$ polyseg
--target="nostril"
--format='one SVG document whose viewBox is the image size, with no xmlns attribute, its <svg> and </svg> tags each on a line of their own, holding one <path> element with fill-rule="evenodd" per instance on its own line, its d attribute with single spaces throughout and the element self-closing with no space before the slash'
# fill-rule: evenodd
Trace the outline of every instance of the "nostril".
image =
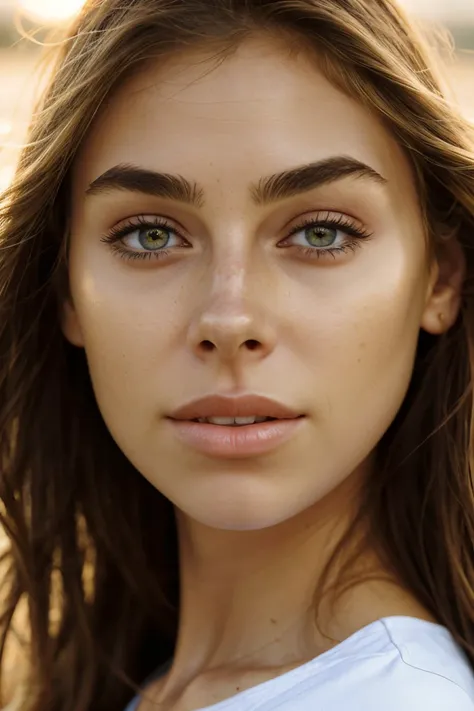
<svg viewBox="0 0 474 711">
<path fill-rule="evenodd" d="M 202 351 L 207 352 L 211 352 L 217 349 L 220 350 L 215 343 L 211 341 L 206 339 L 201 341 L 199 346 Z M 241 344 L 241 347 L 245 347 L 250 351 L 258 350 L 261 346 L 261 342 L 255 339 L 249 339 Z"/>
</svg>

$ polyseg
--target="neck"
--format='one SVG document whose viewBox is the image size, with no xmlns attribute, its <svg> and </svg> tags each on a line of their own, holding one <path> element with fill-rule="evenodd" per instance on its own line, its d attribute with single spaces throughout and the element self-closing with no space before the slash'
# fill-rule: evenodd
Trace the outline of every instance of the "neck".
<svg viewBox="0 0 474 711">
<path fill-rule="evenodd" d="M 371 622 L 386 616 L 402 614 L 430 619 L 425 610 L 383 568 L 370 547 L 366 546 L 351 571 L 351 579 L 357 580 L 337 602 L 329 593 L 315 600 L 324 571 L 337 543 L 350 524 L 354 511 L 350 506 L 341 507 L 341 500 L 355 502 L 346 489 L 337 491 L 295 517 L 276 526 L 256 531 L 226 531 L 209 528 L 177 512 L 180 558 L 181 593 L 179 630 L 173 666 L 177 673 L 193 677 L 208 671 L 291 668 L 317 656 Z M 326 581 L 330 584 L 339 571 L 337 559 Z M 355 536 L 346 551 L 350 555 L 356 544 Z"/>
</svg>

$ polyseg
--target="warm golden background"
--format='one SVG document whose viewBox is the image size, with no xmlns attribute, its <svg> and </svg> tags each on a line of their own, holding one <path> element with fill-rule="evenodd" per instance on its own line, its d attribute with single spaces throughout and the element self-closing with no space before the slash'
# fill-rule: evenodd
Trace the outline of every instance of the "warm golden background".
<svg viewBox="0 0 474 711">
<path fill-rule="evenodd" d="M 26 127 L 34 98 L 41 85 L 40 76 L 36 70 L 42 47 L 30 39 L 21 38 L 20 27 L 39 39 L 44 38 L 46 29 L 60 27 L 62 23 L 67 22 L 80 10 L 85 0 L 0 0 L 0 192 L 8 183 L 12 176 L 19 145 L 24 138 Z M 453 100 L 459 103 L 463 112 L 474 121 L 474 0 L 398 0 L 428 27 L 434 24 L 446 28 L 450 33 L 456 50 L 452 57 L 445 59 L 447 80 L 453 91 Z"/>
</svg>

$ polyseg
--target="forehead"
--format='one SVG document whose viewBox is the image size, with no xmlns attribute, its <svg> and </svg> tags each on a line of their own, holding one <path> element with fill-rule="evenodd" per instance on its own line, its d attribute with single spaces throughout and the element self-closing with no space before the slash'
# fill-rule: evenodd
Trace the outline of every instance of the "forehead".
<svg viewBox="0 0 474 711">
<path fill-rule="evenodd" d="M 165 172 L 178 173 L 203 181 L 213 173 L 236 180 L 251 173 L 255 176 L 318 160 L 333 154 L 348 155 L 367 163 L 387 178 L 412 180 L 408 161 L 394 138 L 375 113 L 334 86 L 321 72 L 315 59 L 302 52 L 290 55 L 280 41 L 265 36 L 246 41 L 231 55 L 218 61 L 208 52 L 189 52 L 164 60 L 152 60 L 117 90 L 95 122 L 79 154 L 74 171 L 76 182 L 87 184 L 115 164 L 130 163 Z"/>
</svg>

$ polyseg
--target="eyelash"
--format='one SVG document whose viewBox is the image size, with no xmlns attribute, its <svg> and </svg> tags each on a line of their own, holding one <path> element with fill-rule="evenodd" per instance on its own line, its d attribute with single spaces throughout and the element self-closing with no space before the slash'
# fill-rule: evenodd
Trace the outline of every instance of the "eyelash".
<svg viewBox="0 0 474 711">
<path fill-rule="evenodd" d="M 284 238 L 283 242 L 290 240 L 294 235 L 306 228 L 315 227 L 337 228 L 342 229 L 349 237 L 344 245 L 337 247 L 306 247 L 290 245 L 283 245 L 283 248 L 293 248 L 305 256 L 318 259 L 326 255 L 332 256 L 335 260 L 338 254 L 354 251 L 361 246 L 362 241 L 370 238 L 372 234 L 360 228 L 348 218 L 342 215 L 330 217 L 332 213 L 328 212 L 325 218 L 305 218 L 293 227 L 288 236 Z M 124 259 L 158 259 L 165 258 L 170 255 L 171 249 L 162 249 L 139 252 L 124 248 L 119 242 L 141 227 L 150 229 L 158 227 L 176 235 L 181 239 L 186 240 L 174 227 L 163 218 L 146 219 L 142 217 L 132 219 L 126 224 L 114 228 L 101 238 L 102 242 L 108 244 L 117 255 Z"/>
</svg>

